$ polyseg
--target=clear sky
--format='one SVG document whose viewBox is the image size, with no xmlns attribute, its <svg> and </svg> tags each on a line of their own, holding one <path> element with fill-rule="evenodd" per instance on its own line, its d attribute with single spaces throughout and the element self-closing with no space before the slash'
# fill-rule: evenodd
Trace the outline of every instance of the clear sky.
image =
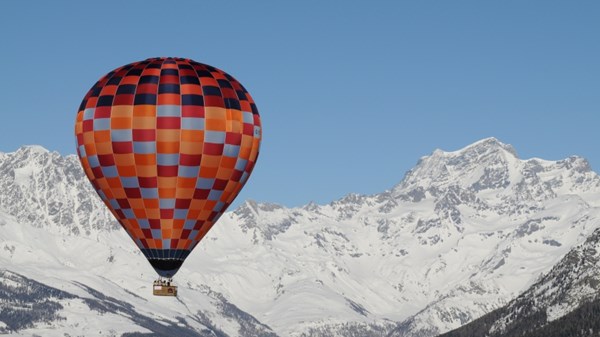
<svg viewBox="0 0 600 337">
<path fill-rule="evenodd" d="M 313 201 L 324 204 L 351 192 L 366 194 L 377 193 L 396 185 L 419 158 L 437 149 L 455 150 L 490 135 L 514 146 L 522 158 L 536 157 L 555 160 L 576 154 L 588 158 L 595 170 L 600 172 L 600 2 L 594 1 L 270 1 L 0 1 L 0 60 L 3 67 L 0 82 L 0 151 L 9 152 L 24 144 L 38 144 L 66 155 L 74 152 L 73 122 L 83 95 L 104 73 L 127 63 L 158 56 L 186 57 L 221 68 L 239 79 L 255 98 L 263 121 L 263 141 L 258 165 L 240 198 L 298 206 Z"/>
</svg>

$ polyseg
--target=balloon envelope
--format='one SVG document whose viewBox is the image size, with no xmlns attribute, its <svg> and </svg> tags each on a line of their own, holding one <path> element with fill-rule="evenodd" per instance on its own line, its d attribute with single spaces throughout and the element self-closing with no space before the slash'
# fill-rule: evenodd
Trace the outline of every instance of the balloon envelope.
<svg viewBox="0 0 600 337">
<path fill-rule="evenodd" d="M 75 129 L 78 156 L 86 174 L 100 197 L 141 250 L 160 276 L 172 277 L 192 250 L 206 234 L 238 194 L 252 172 L 258 155 L 262 131 L 260 117 L 254 101 L 244 87 L 230 75 L 216 68 L 187 59 L 177 58 L 153 58 L 123 66 L 110 72 L 99 80 L 85 96 L 77 114 Z"/>
</svg>

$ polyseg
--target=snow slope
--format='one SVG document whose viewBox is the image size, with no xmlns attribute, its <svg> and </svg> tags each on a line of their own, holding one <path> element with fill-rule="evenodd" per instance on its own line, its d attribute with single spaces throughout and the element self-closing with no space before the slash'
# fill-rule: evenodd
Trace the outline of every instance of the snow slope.
<svg viewBox="0 0 600 337">
<path fill-rule="evenodd" d="M 483 335 L 492 337 L 533 336 L 585 336 L 597 335 L 599 323 L 597 319 L 599 304 L 598 286 L 600 285 L 600 252 L 598 248 L 600 241 L 600 228 L 598 228 L 581 244 L 575 247 L 556 264 L 552 269 L 537 280 L 532 286 L 510 302 L 505 306 L 443 336 L 448 337 Z"/>
</svg>

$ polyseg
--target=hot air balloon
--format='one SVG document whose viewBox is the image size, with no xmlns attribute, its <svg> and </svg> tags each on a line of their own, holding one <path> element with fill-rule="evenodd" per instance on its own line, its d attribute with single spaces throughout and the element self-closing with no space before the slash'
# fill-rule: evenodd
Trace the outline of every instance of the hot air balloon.
<svg viewBox="0 0 600 337">
<path fill-rule="evenodd" d="M 262 132 L 260 118 L 256 105 L 247 90 L 234 78 L 220 69 L 188 59 L 167 57 L 160 57 L 132 63 L 113 70 L 99 80 L 84 97 L 77 114 L 75 129 L 78 156 L 85 173 L 99 196 L 161 277 L 171 279 L 191 252 L 207 233 L 239 193 L 251 174 L 258 156 Z"/>
</svg>

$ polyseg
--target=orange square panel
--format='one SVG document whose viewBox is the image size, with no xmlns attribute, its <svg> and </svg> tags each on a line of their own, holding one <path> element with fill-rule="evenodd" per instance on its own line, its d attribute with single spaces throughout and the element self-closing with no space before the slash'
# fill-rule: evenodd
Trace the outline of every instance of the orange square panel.
<svg viewBox="0 0 600 337">
<path fill-rule="evenodd" d="M 206 154 L 202 156 L 201 165 L 201 170 L 205 168 L 206 167 L 214 167 L 218 168 L 219 167 L 222 156 L 212 155 L 206 155 Z"/>
<path fill-rule="evenodd" d="M 120 166 L 117 166 L 117 169 L 121 177 L 133 177 L 137 176 L 136 169 L 135 165 L 124 165 Z"/>
<path fill-rule="evenodd" d="M 154 117 L 137 117 L 132 119 L 132 129 L 137 130 L 154 130 L 156 122 Z"/>
<path fill-rule="evenodd" d="M 135 107 L 134 105 L 133 116 L 136 117 L 155 117 L 156 115 L 156 109 L 157 109 L 155 105 L 136 105 Z M 156 127 L 153 124 L 152 128 Z M 155 121 L 155 118 L 151 120 Z"/>
<path fill-rule="evenodd" d="M 159 129 L 157 130 L 156 131 L 156 141 L 159 142 L 179 142 L 180 140 L 180 132 L 179 130 L 171 129 Z"/>
<path fill-rule="evenodd" d="M 127 105 L 122 105 L 118 106 L 113 106 L 111 110 L 111 118 L 120 118 L 124 117 L 131 118 L 133 115 L 133 106 Z"/>
<path fill-rule="evenodd" d="M 176 154 L 180 152 L 180 144 L 177 140 L 177 142 L 157 142 L 156 146 L 157 148 L 157 153 L 164 154 Z"/>
<path fill-rule="evenodd" d="M 203 178 L 215 178 L 218 172 L 218 167 L 202 167 L 200 171 L 200 175 L 199 176 Z"/>
<path fill-rule="evenodd" d="M 147 165 L 156 165 L 156 155 L 154 154 L 136 154 L 138 153 L 134 154 L 134 158 L 136 165 L 140 166 Z"/>
<path fill-rule="evenodd" d="M 207 119 L 211 119 L 226 120 L 227 118 L 227 111 L 225 108 L 215 107 L 205 107 L 205 118 Z"/>
<path fill-rule="evenodd" d="M 94 140 L 96 143 L 103 142 L 110 142 L 111 140 L 110 134 L 110 130 L 104 130 L 100 131 L 95 131 L 94 134 Z"/>
<path fill-rule="evenodd" d="M 111 118 L 111 128 L 114 129 L 131 129 L 132 127 L 132 118 L 130 117 L 113 117 L 115 118 Z"/>
</svg>

